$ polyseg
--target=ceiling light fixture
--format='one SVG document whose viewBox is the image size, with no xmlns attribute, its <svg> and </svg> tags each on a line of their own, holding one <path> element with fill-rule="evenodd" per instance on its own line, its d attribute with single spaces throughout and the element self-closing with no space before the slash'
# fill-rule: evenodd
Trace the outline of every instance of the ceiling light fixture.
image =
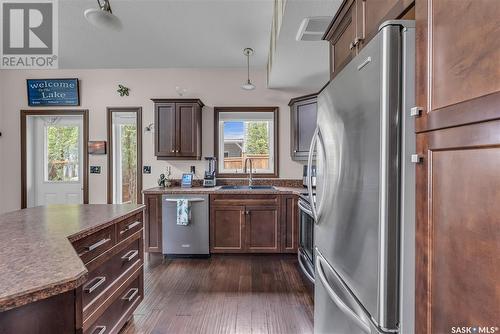
<svg viewBox="0 0 500 334">
<path fill-rule="evenodd" d="M 103 29 L 117 30 L 121 30 L 122 26 L 120 19 L 115 15 L 112 12 L 109 0 L 97 0 L 99 7 L 99 9 L 92 8 L 85 10 L 84 15 L 88 22 L 97 27 Z"/>
<path fill-rule="evenodd" d="M 247 82 L 241 86 L 242 89 L 247 90 L 253 90 L 255 89 L 255 85 L 250 81 L 249 72 L 249 58 L 252 54 L 253 56 L 254 50 L 251 48 L 245 48 L 243 52 L 244 54 L 247 58 Z"/>
</svg>

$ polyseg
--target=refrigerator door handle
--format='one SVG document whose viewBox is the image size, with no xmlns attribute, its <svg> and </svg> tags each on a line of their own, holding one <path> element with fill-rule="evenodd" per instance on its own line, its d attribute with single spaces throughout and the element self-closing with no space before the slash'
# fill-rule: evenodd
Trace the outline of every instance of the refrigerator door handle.
<svg viewBox="0 0 500 334">
<path fill-rule="evenodd" d="M 354 299 L 351 292 L 345 287 L 337 273 L 330 266 L 317 249 L 316 251 L 316 270 L 320 281 L 325 288 L 329 296 L 336 305 L 367 334 L 371 334 L 371 328 L 370 323 L 363 319 L 362 317 L 366 317 L 361 306 L 358 301 Z M 334 290 L 330 285 L 327 279 L 323 267 L 325 266 L 328 268 L 338 282 L 337 282 L 336 286 L 341 289 L 344 290 L 347 295 L 352 297 L 354 303 L 359 306 L 360 310 L 357 312 L 347 305 L 342 299 Z"/>
<path fill-rule="evenodd" d="M 314 284 L 315 282 L 315 280 L 313 276 L 308 271 L 303 263 L 303 259 L 305 256 L 299 248 L 297 255 L 298 253 L 298 262 L 301 269 L 305 276 Z"/>
<path fill-rule="evenodd" d="M 319 127 L 316 127 L 311 141 L 310 148 L 308 156 L 307 165 L 307 185 L 309 200 L 311 208 L 313 218 L 315 223 L 317 222 L 318 218 L 315 205 L 312 188 L 312 162 L 314 150 L 315 147 L 318 139 L 319 133 Z"/>
</svg>

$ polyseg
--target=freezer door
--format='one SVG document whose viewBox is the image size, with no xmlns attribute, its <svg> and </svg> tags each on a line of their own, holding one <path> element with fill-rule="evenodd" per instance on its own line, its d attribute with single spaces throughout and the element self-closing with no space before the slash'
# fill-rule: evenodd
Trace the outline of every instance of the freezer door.
<svg viewBox="0 0 500 334">
<path fill-rule="evenodd" d="M 317 195 L 318 221 L 315 227 L 316 245 L 334 270 L 347 285 L 376 324 L 382 328 L 391 330 L 397 328 L 398 318 L 398 268 L 399 142 L 400 88 L 401 26 L 387 26 L 346 66 L 318 97 L 318 118 Z M 321 315 L 317 313 L 314 320 L 321 323 Z"/>
<path fill-rule="evenodd" d="M 320 253 L 316 249 L 315 264 L 317 275 L 315 287 L 315 323 L 314 325 L 315 333 L 320 334 L 326 333 L 339 334 L 353 333 L 354 334 L 370 334 L 372 326 L 367 312 L 355 298 L 337 274 Z"/>
</svg>

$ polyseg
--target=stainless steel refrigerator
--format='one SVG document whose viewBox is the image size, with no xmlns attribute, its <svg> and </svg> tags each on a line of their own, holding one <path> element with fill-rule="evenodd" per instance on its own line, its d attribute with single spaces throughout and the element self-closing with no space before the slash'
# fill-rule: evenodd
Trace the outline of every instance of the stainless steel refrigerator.
<svg viewBox="0 0 500 334">
<path fill-rule="evenodd" d="M 414 254 L 414 162 L 418 162 L 415 150 L 414 120 L 410 109 L 414 106 L 415 38 L 414 21 L 389 21 L 381 25 L 379 32 L 318 96 L 317 128 L 310 149 L 317 148 L 317 174 L 316 203 L 313 209 L 315 219 L 315 300 L 314 323 L 315 333 L 351 334 L 396 332 L 408 334 L 413 332 Z"/>
</svg>

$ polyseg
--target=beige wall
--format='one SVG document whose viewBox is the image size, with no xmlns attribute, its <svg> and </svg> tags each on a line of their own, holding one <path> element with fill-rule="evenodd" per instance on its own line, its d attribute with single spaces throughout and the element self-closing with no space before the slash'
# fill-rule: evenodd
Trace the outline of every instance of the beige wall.
<svg viewBox="0 0 500 334">
<path fill-rule="evenodd" d="M 280 110 L 280 178 L 301 178 L 301 165 L 290 159 L 289 129 L 290 125 L 288 102 L 290 98 L 308 92 L 302 91 L 285 91 L 266 89 L 265 71 L 252 71 L 252 77 L 258 89 L 249 92 L 241 90 L 239 86 L 246 78 L 246 69 L 128 69 L 126 70 L 70 70 L 48 71 L 0 71 L 0 130 L 2 134 L 0 140 L 0 213 L 20 208 L 20 109 L 27 109 L 26 78 L 80 78 L 81 109 L 89 109 L 90 130 L 89 135 L 90 140 L 106 140 L 106 106 L 141 106 L 143 110 L 143 126 L 153 122 L 153 104 L 150 98 L 160 98 L 177 97 L 175 86 L 188 88 L 187 97 L 199 98 L 207 105 L 203 110 L 203 156 L 213 155 L 213 106 L 279 106 Z M 195 165 L 197 177 L 201 178 L 205 167 L 204 161 L 182 161 L 174 162 L 158 161 L 154 156 L 152 134 L 143 134 L 143 164 L 152 166 L 152 174 L 144 175 L 144 188 L 155 186 L 158 175 L 163 172 L 167 165 L 171 165 L 176 178 L 183 172 L 189 171 L 189 166 Z M 89 182 L 90 203 L 106 203 L 106 187 L 107 163 L 106 156 L 93 156 L 89 158 L 89 164 L 102 166 L 102 175 L 91 174 Z M 130 87 L 130 97 L 120 97 L 116 91 L 118 83 Z"/>
</svg>

